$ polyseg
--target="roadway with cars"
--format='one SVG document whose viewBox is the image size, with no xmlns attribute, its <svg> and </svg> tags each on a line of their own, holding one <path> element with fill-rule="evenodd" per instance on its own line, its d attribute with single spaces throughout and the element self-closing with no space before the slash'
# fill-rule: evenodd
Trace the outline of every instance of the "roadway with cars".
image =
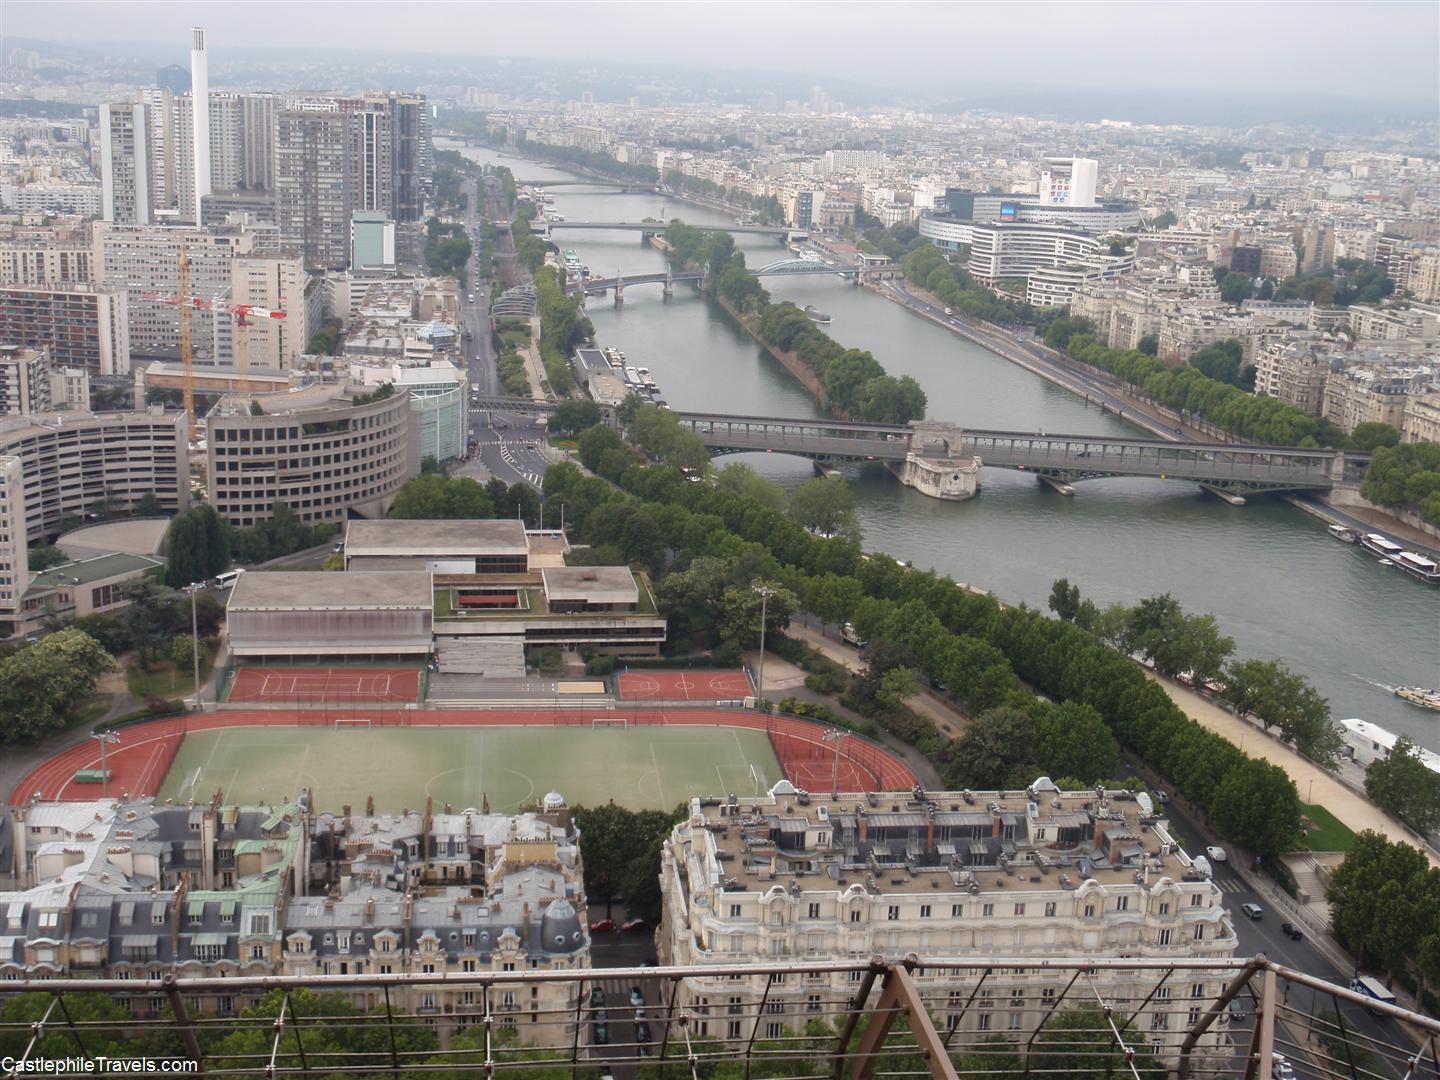
<svg viewBox="0 0 1440 1080">
<path fill-rule="evenodd" d="M 470 178 L 464 188 L 467 194 L 466 227 L 475 251 L 467 271 L 471 289 L 461 293 L 462 324 L 471 334 L 464 342 L 470 387 L 484 397 L 498 396 L 498 373 L 488 314 L 492 295 L 492 281 L 478 276 L 479 221 L 482 210 L 493 220 L 498 220 L 498 183 Z M 539 487 L 548 462 L 540 449 L 546 437 L 545 429 L 537 426 L 533 417 L 488 410 L 472 410 L 469 415 L 469 437 L 473 457 L 487 473 L 511 485 L 522 482 Z"/>
</svg>

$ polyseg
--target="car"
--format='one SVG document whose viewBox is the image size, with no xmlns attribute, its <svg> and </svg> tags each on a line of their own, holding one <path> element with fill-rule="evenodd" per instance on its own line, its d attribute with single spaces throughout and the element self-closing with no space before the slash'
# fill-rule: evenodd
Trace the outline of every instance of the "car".
<svg viewBox="0 0 1440 1080">
<path fill-rule="evenodd" d="M 1231 1022 L 1238 1022 L 1242 1021 L 1246 1018 L 1247 1014 L 1243 1005 L 1237 1002 L 1232 1002 L 1229 1006 L 1228 1012 Z"/>
<path fill-rule="evenodd" d="M 1281 932 L 1295 941 L 1300 941 L 1304 939 L 1303 931 L 1295 925 L 1289 922 L 1282 922 L 1280 925 Z"/>
<path fill-rule="evenodd" d="M 1206 855 L 1212 862 L 1223 863 L 1228 861 L 1228 855 L 1225 849 L 1220 846 L 1212 845 L 1205 848 Z"/>
<path fill-rule="evenodd" d="M 1156 800 L 1162 804 L 1168 804 L 1170 797 L 1168 793 L 1162 789 L 1156 789 L 1153 793 Z"/>
<path fill-rule="evenodd" d="M 591 933 L 612 932 L 616 929 L 616 925 L 610 917 L 591 923 L 590 927 Z"/>
<path fill-rule="evenodd" d="M 645 919 L 640 917 L 636 917 L 625 921 L 621 926 L 622 932 L 640 932 L 647 929 L 648 925 Z"/>
<path fill-rule="evenodd" d="M 639 1043 L 647 1043 L 651 1041 L 652 1035 L 651 1030 L 647 1022 L 643 1020 L 638 1020 L 636 1024 L 636 1038 Z"/>
<path fill-rule="evenodd" d="M 597 985 L 590 988 L 590 1004 L 592 1008 L 601 1008 L 605 1007 L 606 1001 L 604 989 Z"/>
<path fill-rule="evenodd" d="M 608 1025 L 604 1022 L 598 1022 L 593 1025 L 593 1041 L 595 1045 L 607 1045 L 609 1041 L 609 1036 Z"/>
<path fill-rule="evenodd" d="M 1248 918 L 1254 921 L 1262 920 L 1263 916 L 1263 910 L 1258 904 L 1252 903 L 1246 903 L 1241 905 L 1241 912 Z"/>
<path fill-rule="evenodd" d="M 1295 1080 L 1296 1076 L 1295 1070 L 1288 1060 L 1281 1053 L 1272 1053 L 1272 1080 Z"/>
<path fill-rule="evenodd" d="M 652 1055 L 652 1050 L 650 1046 L 642 1043 L 638 1046 L 637 1051 L 639 1057 L 648 1057 Z"/>
<path fill-rule="evenodd" d="M 645 1004 L 645 999 L 641 988 L 637 985 L 631 987 L 629 994 L 629 999 L 632 1006 L 640 1007 Z"/>
</svg>

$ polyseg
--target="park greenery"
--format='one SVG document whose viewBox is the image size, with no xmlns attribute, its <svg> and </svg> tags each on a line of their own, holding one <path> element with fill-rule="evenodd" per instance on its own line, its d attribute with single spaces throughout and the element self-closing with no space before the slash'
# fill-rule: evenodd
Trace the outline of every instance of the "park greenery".
<svg viewBox="0 0 1440 1080">
<path fill-rule="evenodd" d="M 891 377 L 868 350 L 846 349 L 823 332 L 792 303 L 773 304 L 757 277 L 746 268 L 744 253 L 736 251 L 730 234 L 700 230 L 676 220 L 666 227 L 665 238 L 670 246 L 673 264 L 688 269 L 708 264 L 713 289 L 764 342 L 781 352 L 794 355 L 805 368 L 814 373 L 824 392 L 823 404 L 837 414 L 868 422 L 902 424 L 924 417 L 927 403 L 924 391 L 911 376 Z"/>
<path fill-rule="evenodd" d="M 1321 306 L 1347 307 L 1355 303 L 1375 304 L 1394 292 L 1394 283 L 1380 266 L 1359 259 L 1341 258 L 1331 268 L 1286 278 L 1277 285 L 1274 291 L 1274 300 L 1306 300 Z"/>
<path fill-rule="evenodd" d="M 601 422 L 601 410 L 596 402 L 586 399 L 568 399 L 559 403 L 550 418 L 548 430 L 553 435 L 575 435 Z"/>
<path fill-rule="evenodd" d="M 70 627 L 52 633 L 0 661 L 0 743 L 35 743 L 57 733 L 76 720 L 82 707 L 94 697 L 98 676 L 116 670 L 113 658 L 95 639 L 80 629 Z"/>
<path fill-rule="evenodd" d="M 535 275 L 535 285 L 541 328 L 539 347 L 542 363 L 553 391 L 558 394 L 565 394 L 574 383 L 568 364 L 568 358 L 579 345 L 593 337 L 594 327 L 581 308 L 579 298 L 566 295 L 555 268 L 543 267 Z"/>
<path fill-rule="evenodd" d="M 1366 770 L 1365 787 L 1367 795 L 1379 806 L 1403 821 L 1418 833 L 1429 834 L 1440 828 L 1440 775 L 1425 765 L 1419 756 L 1418 749 L 1408 736 L 1401 735 L 1387 758 L 1373 762 Z"/>
<path fill-rule="evenodd" d="M 522 137 L 515 141 L 515 150 L 518 155 L 534 160 L 563 165 L 573 165 L 608 178 L 654 184 L 659 182 L 659 171 L 653 166 L 635 163 L 620 162 L 612 156 L 601 151 L 591 151 L 578 147 L 530 141 Z"/>
<path fill-rule="evenodd" d="M 531 231 L 530 223 L 537 214 L 533 206 L 526 205 L 521 207 L 511 216 L 511 232 L 516 261 L 523 266 L 534 276 L 544 264 L 546 242 Z"/>
<path fill-rule="evenodd" d="M 471 255 L 471 242 L 460 222 L 444 222 L 433 215 L 427 222 L 425 254 L 426 265 L 430 273 L 437 276 L 454 276 L 464 285 L 465 266 Z"/>
<path fill-rule="evenodd" d="M 544 482 L 547 520 L 556 521 L 563 504 L 572 535 L 625 561 L 636 559 L 683 574 L 702 556 L 723 561 L 723 574 L 708 563 L 702 588 L 659 585 L 662 606 L 681 634 L 698 632 L 718 642 L 724 627 L 713 598 L 763 582 L 774 582 L 794 595 L 799 606 L 831 622 L 852 620 L 861 639 L 910 649 L 916 673 L 942 683 L 973 717 L 1003 705 L 1025 712 L 1043 731 L 1047 704 L 1019 686 L 1022 681 L 1055 703 L 1093 710 L 1115 742 L 1142 757 L 1205 816 L 1221 835 L 1248 851 L 1268 856 L 1292 849 L 1301 834 L 1301 808 L 1295 786 L 1284 770 L 1252 757 L 1189 718 L 1139 666 L 1082 626 L 1021 607 L 1008 607 L 931 572 L 909 570 L 884 555 L 863 556 L 854 538 L 819 536 L 791 517 L 773 498 L 752 497 L 756 477 L 730 481 L 724 470 L 714 484 L 690 484 L 677 468 L 645 464 L 634 454 L 613 484 L 564 462 L 548 469 Z M 947 741 L 929 720 L 883 708 L 898 687 L 883 685 L 888 669 L 876 679 L 877 722 L 926 753 L 943 775 L 957 776 L 959 754 L 946 755 Z M 1094 773 L 1074 778 L 1087 783 L 1110 776 L 1109 762 L 1079 760 Z M 1062 775 L 1047 762 L 1035 761 L 1053 775 Z"/>
<path fill-rule="evenodd" d="M 1380 446 L 1375 451 L 1361 488 L 1361 496 L 1373 503 L 1393 509 L 1417 513 L 1431 525 L 1440 525 L 1440 443 L 1409 443 L 1401 445 Z"/>
<path fill-rule="evenodd" d="M 608 918 L 614 900 L 623 899 L 630 917 L 643 917 L 653 925 L 660 921 L 662 903 L 659 885 L 661 850 L 673 827 L 687 816 L 688 808 L 683 804 L 668 812 L 653 810 L 630 810 L 612 803 L 592 807 L 575 806 L 573 816 L 581 836 L 586 894 L 592 903 L 604 904 Z"/>
<path fill-rule="evenodd" d="M 522 518 L 530 522 L 539 508 L 539 497 L 530 486 L 521 482 L 508 486 L 501 479 L 493 478 L 484 485 L 470 478 L 449 476 L 444 468 L 437 467 L 407 482 L 398 492 L 389 514 L 391 518 L 412 520 Z"/>
<path fill-rule="evenodd" d="M 1376 970 L 1417 990 L 1422 1009 L 1434 1009 L 1434 1003 L 1425 999 L 1440 983 L 1440 868 L 1432 867 L 1421 849 L 1406 842 L 1391 842 L 1377 832 L 1368 830 L 1358 834 L 1342 865 L 1332 875 L 1326 893 L 1336 937 L 1353 954 L 1360 969 Z"/>
</svg>

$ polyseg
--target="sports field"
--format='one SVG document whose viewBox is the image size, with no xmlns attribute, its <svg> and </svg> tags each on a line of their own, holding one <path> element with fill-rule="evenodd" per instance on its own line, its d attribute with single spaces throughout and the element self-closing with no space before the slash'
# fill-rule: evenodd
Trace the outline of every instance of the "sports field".
<svg viewBox="0 0 1440 1080">
<path fill-rule="evenodd" d="M 614 802 L 633 809 L 671 809 L 692 795 L 755 795 L 784 777 L 765 731 L 693 725 L 619 727 L 561 727 L 341 728 L 235 727 L 189 732 L 159 790 L 158 799 L 207 801 L 219 787 L 228 802 L 268 804 L 295 797 L 304 786 L 313 790 L 318 810 L 339 811 L 346 803 L 360 811 L 373 794 L 377 813 L 422 807 L 428 795 L 438 810 L 448 803 L 458 810 L 488 802 L 493 811 L 506 811 L 537 801 L 550 790 L 558 790 L 571 805 Z"/>
</svg>

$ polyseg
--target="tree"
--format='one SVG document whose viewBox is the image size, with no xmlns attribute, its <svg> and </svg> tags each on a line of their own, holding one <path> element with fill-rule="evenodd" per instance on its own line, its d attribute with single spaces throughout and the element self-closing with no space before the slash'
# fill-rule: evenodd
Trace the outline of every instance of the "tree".
<svg viewBox="0 0 1440 1080">
<path fill-rule="evenodd" d="M 194 639 L 188 635 L 181 634 L 173 637 L 170 652 L 170 659 L 178 672 L 190 673 L 195 658 Z"/>
<path fill-rule="evenodd" d="M 565 434 L 577 434 L 601 422 L 601 411 L 597 402 L 586 400 L 567 400 L 560 403 L 550 418 L 549 431 Z"/>
<path fill-rule="evenodd" d="M 1248 274 L 1232 272 L 1227 274 L 1220 283 L 1220 298 L 1227 304 L 1238 304 L 1252 296 L 1253 292 L 1253 280 Z"/>
<path fill-rule="evenodd" d="M 788 626 L 790 617 L 799 607 L 798 599 L 792 591 L 773 582 L 757 582 L 756 585 L 766 585 L 772 590 L 768 598 L 764 598 L 751 586 L 736 586 L 727 588 L 721 597 L 717 627 L 721 641 L 732 642 L 743 648 L 755 648 L 759 644 L 762 603 L 764 608 L 766 632 L 772 634 Z"/>
<path fill-rule="evenodd" d="M 1299 799 L 1294 783 L 1282 768 L 1261 760 L 1246 758 L 1243 763 L 1228 771 L 1216 790 L 1211 817 L 1217 828 L 1245 849 L 1267 858 L 1292 850 L 1303 834 Z"/>
<path fill-rule="evenodd" d="M 34 574 L 71 561 L 70 557 L 60 548 L 45 542 L 40 542 L 30 546 L 27 555 L 27 563 L 29 570 Z"/>
<path fill-rule="evenodd" d="M 751 501 L 771 510 L 779 510 L 783 508 L 785 497 L 783 489 L 758 474 L 751 466 L 741 463 L 731 463 L 720 470 L 716 476 L 715 491 L 717 495 L 727 495 Z"/>
<path fill-rule="evenodd" d="M 1035 779 L 1033 753 L 1039 742 L 1039 726 L 1028 712 L 1008 706 L 1002 706 L 980 713 L 952 744 L 946 781 L 963 787 L 984 790 L 997 790 L 1010 787 L 1023 787 Z"/>
<path fill-rule="evenodd" d="M 1227 670 L 1221 697 L 1233 706 L 1238 715 L 1254 715 L 1268 731 L 1272 726 L 1280 729 L 1282 739 L 1323 765 L 1333 764 L 1343 742 L 1331 721 L 1329 704 L 1304 678 L 1278 661 L 1245 660 L 1231 664 Z"/>
<path fill-rule="evenodd" d="M 1331 908 L 1332 924 L 1341 943 L 1354 954 L 1360 968 L 1379 966 L 1392 976 L 1403 974 L 1415 963 L 1417 976 L 1434 979 L 1432 947 L 1440 933 L 1440 869 L 1432 868 L 1422 851 L 1408 843 L 1391 841 L 1371 829 L 1357 834 L 1342 864 L 1334 871 L 1325 894 Z"/>
<path fill-rule="evenodd" d="M 76 628 L 68 628 L 48 635 L 30 647 L 0 661 L 0 742 L 36 742 L 60 730 L 73 719 L 74 711 L 93 695 L 98 676 L 116 669 L 113 658 L 92 638 Z"/>
<path fill-rule="evenodd" d="M 1158 335 L 1150 334 L 1142 337 L 1137 344 L 1137 351 L 1145 355 L 1152 356 L 1158 356 Z"/>
<path fill-rule="evenodd" d="M 468 478 L 450 478 L 438 473 L 432 473 L 411 479 L 398 491 L 390 512 L 390 517 L 408 519 L 487 519 L 494 516 L 494 508 L 484 488 L 475 480 Z"/>
<path fill-rule="evenodd" d="M 1053 582 L 1048 604 L 1049 609 L 1055 613 L 1062 621 L 1073 622 L 1080 606 L 1080 591 L 1078 587 L 1070 584 L 1066 578 L 1060 578 Z"/>
<path fill-rule="evenodd" d="M 792 519 L 804 528 L 824 536 L 841 535 L 858 543 L 861 535 L 853 492 L 842 478 L 834 477 L 820 477 L 804 482 L 792 492 L 789 501 L 789 513 Z"/>
<path fill-rule="evenodd" d="M 1369 452 L 1381 447 L 1393 447 L 1399 444 L 1400 438 L 1399 432 L 1391 425 L 1383 422 L 1371 421 L 1358 424 L 1350 434 L 1350 444 L 1354 449 Z"/>
<path fill-rule="evenodd" d="M 1365 786 L 1367 795 L 1378 805 L 1423 835 L 1440 828 L 1440 775 L 1426 766 L 1419 756 L 1419 750 L 1408 736 L 1401 735 L 1387 758 L 1373 762 L 1366 771 Z"/>
<path fill-rule="evenodd" d="M 603 426 L 592 426 L 581 433 L 578 442 L 578 455 L 581 462 L 592 471 L 598 471 L 601 459 L 606 452 L 623 448 L 623 441 L 619 433 L 613 429 Z"/>
</svg>

